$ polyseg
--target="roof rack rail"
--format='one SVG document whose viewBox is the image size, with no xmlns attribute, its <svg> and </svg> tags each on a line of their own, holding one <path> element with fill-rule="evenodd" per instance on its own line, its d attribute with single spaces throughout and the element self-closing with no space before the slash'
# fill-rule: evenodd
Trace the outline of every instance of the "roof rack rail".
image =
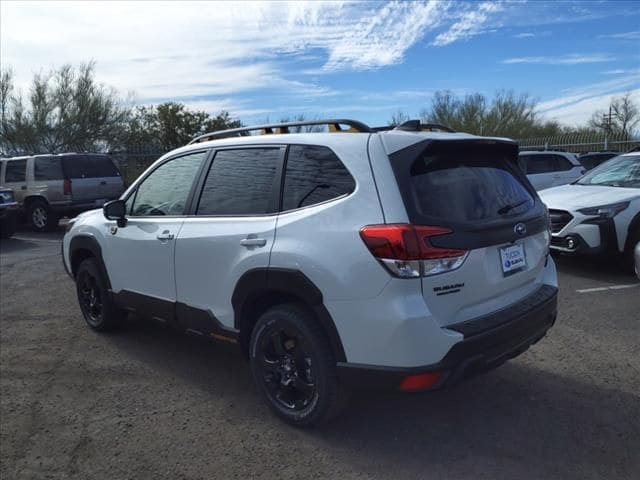
<svg viewBox="0 0 640 480">
<path fill-rule="evenodd" d="M 326 125 L 330 132 L 363 132 L 367 133 L 372 131 L 370 127 L 365 124 L 358 121 L 346 119 L 329 119 L 327 120 L 316 120 L 289 122 L 243 127 L 212 132 L 207 133 L 194 138 L 187 144 L 189 145 L 209 140 L 234 136 L 238 136 L 253 131 L 261 131 L 261 135 L 265 135 L 278 133 L 283 134 L 289 133 L 289 127 L 295 127 L 319 125 Z M 345 130 L 341 125 L 350 126 Z"/>
<path fill-rule="evenodd" d="M 450 133 L 455 133 L 455 131 L 449 127 L 436 123 L 421 123 L 420 120 L 409 120 L 399 125 L 394 128 L 395 130 L 408 131 L 434 131 L 438 130 Z"/>
<path fill-rule="evenodd" d="M 387 126 L 375 127 L 370 128 L 372 132 L 381 132 L 394 130 L 409 131 L 442 131 L 450 133 L 456 133 L 456 131 L 444 125 L 435 123 L 422 123 L 418 120 L 410 120 L 396 126 L 391 125 Z"/>
</svg>

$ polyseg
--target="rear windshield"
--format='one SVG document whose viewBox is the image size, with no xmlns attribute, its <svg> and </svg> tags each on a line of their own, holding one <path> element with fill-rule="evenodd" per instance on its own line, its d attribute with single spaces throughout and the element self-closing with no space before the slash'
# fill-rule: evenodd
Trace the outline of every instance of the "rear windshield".
<svg viewBox="0 0 640 480">
<path fill-rule="evenodd" d="M 63 157 L 64 170 L 67 178 L 86 178 L 109 177 L 115 177 L 120 176 L 118 169 L 112 161 L 110 157 L 102 155 L 74 155 Z"/>
<path fill-rule="evenodd" d="M 515 158 L 510 160 L 506 151 L 468 146 L 443 150 L 428 150 L 416 159 L 410 170 L 410 180 L 411 196 L 415 210 L 420 216 L 462 223 L 489 220 L 516 214 L 521 214 L 533 207 L 534 198 L 522 181 L 515 167 Z"/>
</svg>

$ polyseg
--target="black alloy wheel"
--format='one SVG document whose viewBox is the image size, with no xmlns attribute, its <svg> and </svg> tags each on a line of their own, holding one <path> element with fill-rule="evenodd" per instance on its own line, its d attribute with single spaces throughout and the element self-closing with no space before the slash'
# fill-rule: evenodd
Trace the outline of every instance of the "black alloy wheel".
<svg viewBox="0 0 640 480">
<path fill-rule="evenodd" d="M 95 258 L 87 258 L 81 262 L 75 274 L 76 288 L 79 305 L 84 318 L 88 325 L 93 329 L 97 331 L 106 331 L 111 330 L 119 325 L 125 314 L 114 302 L 112 297 L 109 292 L 108 283 L 103 274 Z"/>
<path fill-rule="evenodd" d="M 310 311 L 302 304 L 282 304 L 271 308 L 260 316 L 252 332 L 249 348 L 251 368 L 255 382 L 272 410 L 279 416 L 293 425 L 306 427 L 319 425 L 336 416 L 345 404 L 345 393 L 338 382 L 336 362 L 325 333 Z"/>
<path fill-rule="evenodd" d="M 77 282 L 78 296 L 81 309 L 86 320 L 94 328 L 100 325 L 102 321 L 103 307 L 102 295 L 97 283 L 97 279 L 85 270 L 78 275 Z"/>
<path fill-rule="evenodd" d="M 301 411 L 308 407 L 316 395 L 316 385 L 313 370 L 313 361 L 309 346 L 300 332 L 294 330 L 288 326 L 280 326 L 272 325 L 266 335 L 261 336 L 260 343 L 257 348 L 258 361 L 257 368 L 272 398 L 283 408 L 296 411 Z"/>
</svg>

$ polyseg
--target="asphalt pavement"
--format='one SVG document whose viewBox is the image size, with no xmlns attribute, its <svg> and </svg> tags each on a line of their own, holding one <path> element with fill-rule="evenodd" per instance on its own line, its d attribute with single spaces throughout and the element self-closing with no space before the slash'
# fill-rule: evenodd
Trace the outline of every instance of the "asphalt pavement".
<svg viewBox="0 0 640 480">
<path fill-rule="evenodd" d="M 0 479 L 231 479 L 235 478 L 424 479 L 640 479 L 640 283 L 609 260 L 558 258 L 560 282 L 559 319 L 549 335 L 527 352 L 494 371 L 468 381 L 451 390 L 419 395 L 362 392 L 355 394 L 343 416 L 318 430 L 300 430 L 283 424 L 269 412 L 253 386 L 247 364 L 234 348 L 175 333 L 159 325 L 133 318 L 116 334 L 96 334 L 86 327 L 76 302 L 74 285 L 63 270 L 60 255 L 61 232 L 38 234 L 24 230 L 0 244 Z"/>
</svg>

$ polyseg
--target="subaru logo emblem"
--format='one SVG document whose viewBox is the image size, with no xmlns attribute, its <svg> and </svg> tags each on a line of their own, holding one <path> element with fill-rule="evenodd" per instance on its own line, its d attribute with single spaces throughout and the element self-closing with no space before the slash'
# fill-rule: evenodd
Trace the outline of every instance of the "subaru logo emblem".
<svg viewBox="0 0 640 480">
<path fill-rule="evenodd" d="M 526 225 L 523 223 L 519 223 L 514 226 L 514 232 L 519 235 L 522 236 L 526 234 Z"/>
</svg>

